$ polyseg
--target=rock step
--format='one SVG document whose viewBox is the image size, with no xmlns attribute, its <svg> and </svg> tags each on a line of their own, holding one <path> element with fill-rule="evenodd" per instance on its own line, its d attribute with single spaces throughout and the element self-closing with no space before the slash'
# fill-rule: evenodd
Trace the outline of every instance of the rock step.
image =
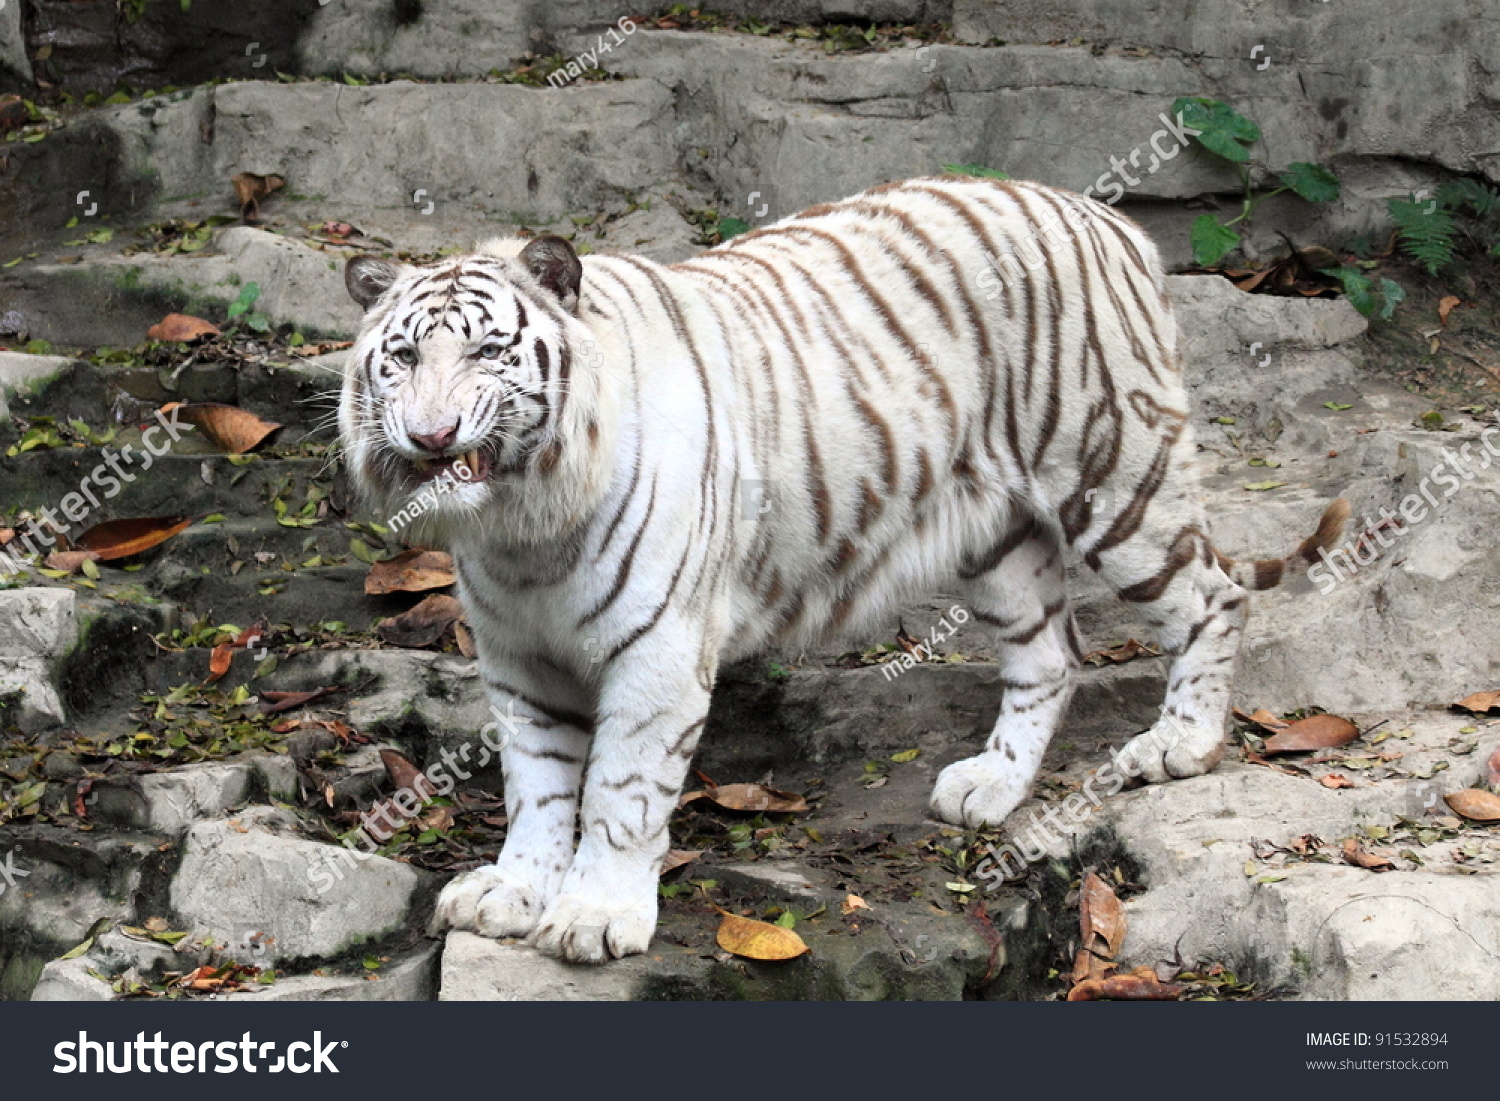
<svg viewBox="0 0 1500 1101">
<path fill-rule="evenodd" d="M 228 178 L 240 171 L 282 174 L 289 182 L 282 201 L 312 200 L 339 217 L 414 209 L 413 196 L 464 211 L 472 219 L 548 223 L 688 178 L 754 217 L 776 218 L 887 180 L 934 173 L 945 163 L 981 163 L 1082 191 L 1129 162 L 1121 182 L 1175 264 L 1186 262 L 1189 210 L 1150 201 L 1239 191 L 1236 174 L 1196 147 L 1181 153 L 1158 117 L 1181 94 L 1223 97 L 1251 115 L 1265 132 L 1266 160 L 1276 170 L 1298 160 L 1341 161 L 1348 178 L 1339 208 L 1320 210 L 1299 201 L 1274 199 L 1261 220 L 1303 236 L 1312 225 L 1356 232 L 1387 196 L 1427 182 L 1432 173 L 1395 162 L 1419 148 L 1430 163 L 1458 172 L 1496 172 L 1478 153 L 1498 127 L 1468 69 L 1494 31 L 1487 21 L 1478 41 L 1435 11 L 1409 16 L 1413 37 L 1431 41 L 1438 64 L 1386 53 L 1378 64 L 1327 51 L 1328 42 L 1376 37 L 1352 7 L 1293 22 L 1276 49 L 1286 51 L 1268 72 L 1245 60 L 1239 44 L 1267 34 L 1248 29 L 1202 56 L 1035 45 L 985 47 L 944 44 L 829 56 L 819 44 L 748 35 L 638 29 L 605 63 L 627 79 L 543 89 L 496 83 L 282 83 L 246 79 L 88 111 L 50 140 L 19 150 L 18 178 L 28 180 L 17 225 L 59 228 L 75 211 L 68 200 L 84 189 L 102 196 L 102 215 L 226 195 Z M 576 54 L 597 44 L 594 32 L 558 38 L 563 51 Z M 1351 82 L 1381 90 L 1353 105 L 1341 92 Z M 84 145 L 106 145 L 112 154 L 89 163 L 78 155 Z M 1223 20 L 1239 32 L 1246 16 Z"/>
</svg>

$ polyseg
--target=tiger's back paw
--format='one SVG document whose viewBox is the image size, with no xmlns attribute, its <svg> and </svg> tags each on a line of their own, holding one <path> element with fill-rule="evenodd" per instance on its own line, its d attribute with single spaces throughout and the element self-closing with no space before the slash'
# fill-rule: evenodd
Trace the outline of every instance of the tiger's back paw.
<svg viewBox="0 0 1500 1101">
<path fill-rule="evenodd" d="M 1204 774 L 1212 770 L 1222 758 L 1225 750 L 1225 737 L 1221 731 L 1201 725 L 1189 725 L 1164 720 L 1130 740 L 1119 753 L 1120 769 L 1130 776 L 1152 784 Z"/>
<path fill-rule="evenodd" d="M 428 928 L 429 934 L 435 936 L 448 929 L 469 931 L 492 938 L 525 936 L 533 930 L 540 919 L 544 904 L 539 892 L 516 876 L 495 865 L 488 865 L 460 875 L 442 890 Z"/>
</svg>

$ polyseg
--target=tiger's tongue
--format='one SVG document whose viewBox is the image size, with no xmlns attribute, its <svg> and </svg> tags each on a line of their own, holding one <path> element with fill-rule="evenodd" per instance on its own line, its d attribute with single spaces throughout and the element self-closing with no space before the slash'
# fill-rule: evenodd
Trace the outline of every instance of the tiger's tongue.
<svg viewBox="0 0 1500 1101">
<path fill-rule="evenodd" d="M 461 455 L 432 460 L 424 460 L 417 463 L 418 481 L 425 482 L 447 475 L 460 482 L 476 482 L 484 480 L 490 472 L 490 463 L 487 455 L 480 451 L 472 450 Z M 464 470 L 456 469 L 461 463 Z"/>
</svg>

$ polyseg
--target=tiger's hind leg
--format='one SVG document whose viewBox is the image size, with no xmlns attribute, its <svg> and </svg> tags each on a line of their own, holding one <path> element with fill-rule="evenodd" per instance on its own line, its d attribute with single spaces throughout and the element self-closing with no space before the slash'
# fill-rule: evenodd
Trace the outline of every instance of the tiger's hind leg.
<svg viewBox="0 0 1500 1101">
<path fill-rule="evenodd" d="M 1122 600 L 1135 605 L 1159 632 L 1161 648 L 1172 657 L 1168 686 L 1159 721 L 1125 745 L 1119 759 L 1123 773 L 1154 783 L 1206 773 L 1222 759 L 1233 678 L 1249 595 L 1223 571 L 1202 528 L 1201 510 L 1192 508 L 1185 523 L 1184 510 L 1160 505 L 1154 513 L 1148 508 L 1136 533 L 1109 549 L 1086 553 L 1085 561 L 1100 572 Z"/>
<path fill-rule="evenodd" d="M 931 800 L 932 811 L 947 822 L 974 827 L 998 824 L 1027 797 L 1048 743 L 1067 710 L 1080 654 L 1066 592 L 1060 537 L 1033 520 L 1007 534 L 980 562 L 973 563 L 963 572 L 965 602 L 977 619 L 994 628 L 996 652 L 1004 691 L 1000 714 L 982 753 L 947 767 L 940 775 Z"/>
</svg>

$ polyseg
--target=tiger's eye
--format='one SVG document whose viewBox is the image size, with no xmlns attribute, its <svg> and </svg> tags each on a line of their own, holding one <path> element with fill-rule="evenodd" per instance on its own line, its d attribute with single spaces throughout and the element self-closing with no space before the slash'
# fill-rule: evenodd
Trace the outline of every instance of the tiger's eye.
<svg viewBox="0 0 1500 1101">
<path fill-rule="evenodd" d="M 392 358 L 402 365 L 407 367 L 411 367 L 415 365 L 417 361 L 417 355 L 415 351 L 408 347 L 403 347 L 396 350 L 392 353 Z"/>
<path fill-rule="evenodd" d="M 490 342 L 483 345 L 479 350 L 479 355 L 485 359 L 496 359 L 500 357 L 504 350 L 499 343 Z"/>
</svg>

